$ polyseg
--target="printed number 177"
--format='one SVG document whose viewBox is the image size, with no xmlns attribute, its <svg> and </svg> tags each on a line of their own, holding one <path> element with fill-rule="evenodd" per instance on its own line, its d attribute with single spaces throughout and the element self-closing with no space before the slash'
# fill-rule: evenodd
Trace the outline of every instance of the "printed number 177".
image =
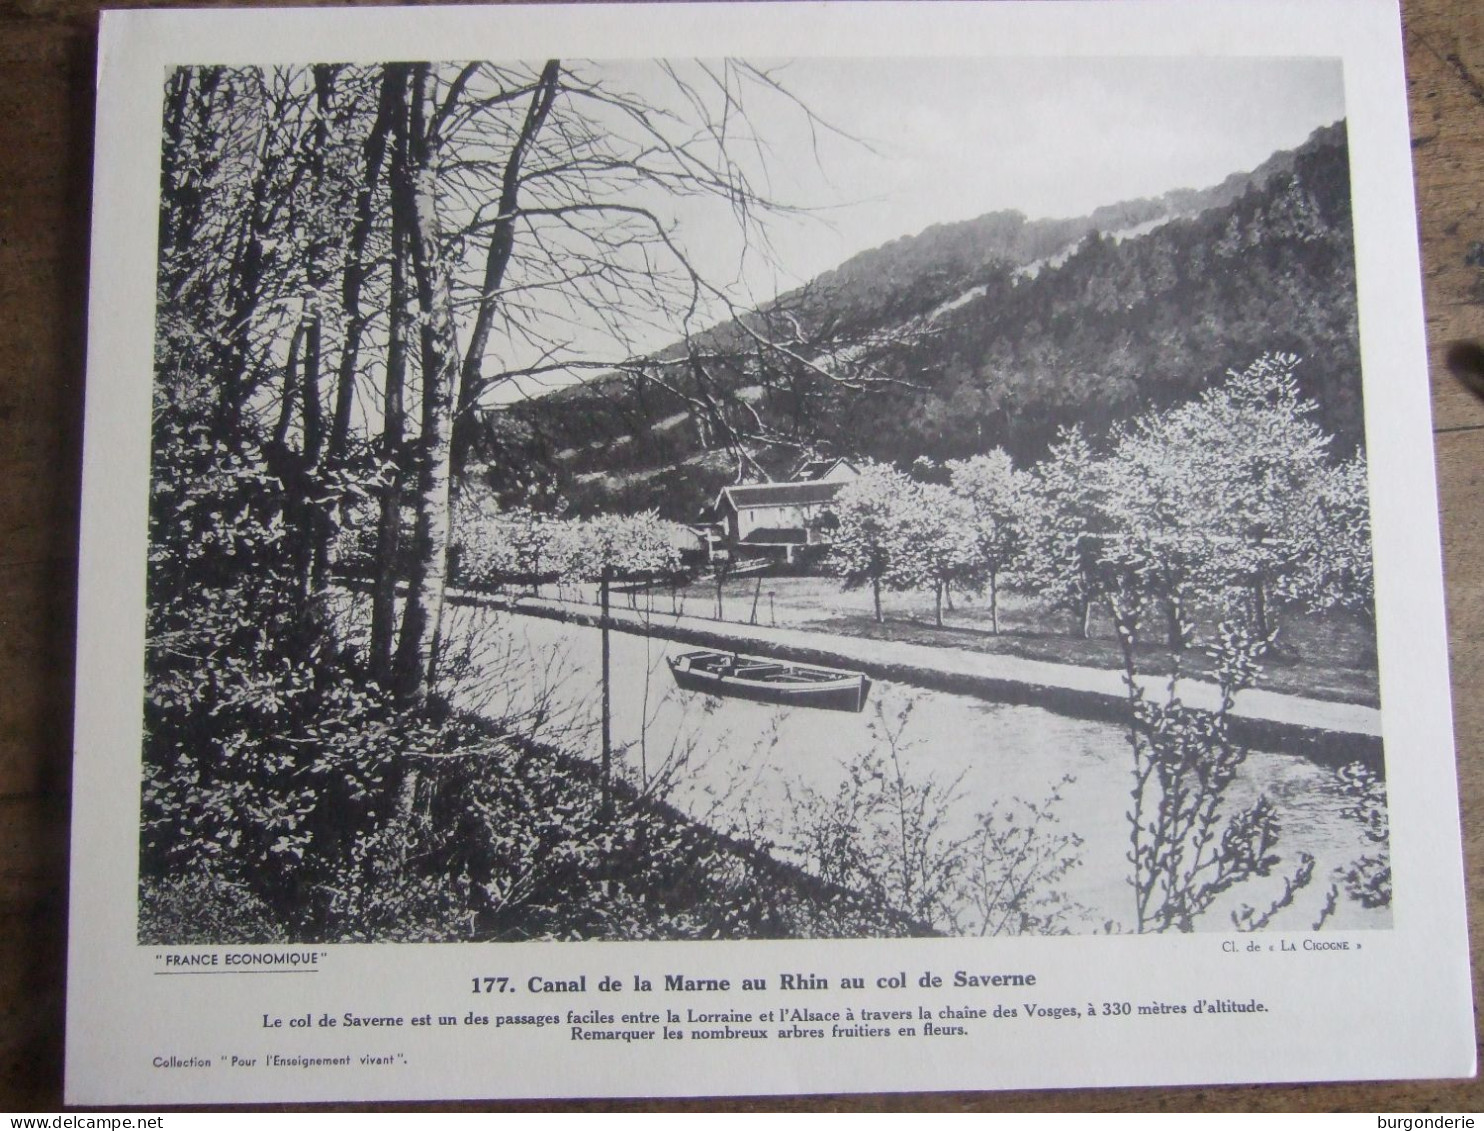
<svg viewBox="0 0 1484 1131">
<path fill-rule="evenodd" d="M 476 994 L 482 993 L 489 994 L 494 993 L 513 992 L 513 987 L 509 987 L 509 978 L 505 976 L 498 977 L 477 977 L 472 979 L 472 992 Z"/>
</svg>

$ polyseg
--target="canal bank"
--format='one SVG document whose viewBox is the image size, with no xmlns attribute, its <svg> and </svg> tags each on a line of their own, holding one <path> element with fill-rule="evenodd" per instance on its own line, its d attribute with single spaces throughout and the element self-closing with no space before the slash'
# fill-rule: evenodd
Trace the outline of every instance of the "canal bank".
<svg viewBox="0 0 1484 1131">
<path fill-rule="evenodd" d="M 654 611 L 611 608 L 608 622 L 614 631 L 684 644 L 862 671 L 873 680 L 885 680 L 1008 704 L 1037 706 L 1073 717 L 1120 723 L 1128 718 L 1128 695 L 1122 672 L 901 642 L 872 640 L 793 628 L 750 625 Z M 1360 761 L 1383 773 L 1380 713 L 1374 708 L 1251 689 L 1239 693 L 1232 721 L 1234 737 L 1242 743 L 1262 749 L 1301 754 L 1329 767 Z M 597 606 L 526 596 L 511 598 L 456 590 L 449 593 L 450 601 L 504 610 L 514 614 L 593 627 L 601 626 L 602 614 Z M 1181 700 L 1191 706 L 1214 710 L 1220 698 L 1213 684 L 1189 679 L 1180 681 Z M 1167 679 L 1146 676 L 1143 683 L 1150 698 L 1163 699 Z"/>
</svg>

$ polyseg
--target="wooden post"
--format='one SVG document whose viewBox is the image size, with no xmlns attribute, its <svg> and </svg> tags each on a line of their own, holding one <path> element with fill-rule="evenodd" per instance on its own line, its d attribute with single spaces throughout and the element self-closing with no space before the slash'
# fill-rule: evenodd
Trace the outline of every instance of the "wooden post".
<svg viewBox="0 0 1484 1131">
<path fill-rule="evenodd" d="M 749 623 L 753 625 L 757 625 L 757 612 L 761 589 L 762 574 L 760 571 L 757 576 Z"/>
<path fill-rule="evenodd" d="M 611 575 L 611 567 L 605 565 L 601 574 L 600 587 L 601 683 L 601 726 L 602 816 L 605 822 L 612 819 L 611 756 L 611 708 L 609 591 Z"/>
</svg>

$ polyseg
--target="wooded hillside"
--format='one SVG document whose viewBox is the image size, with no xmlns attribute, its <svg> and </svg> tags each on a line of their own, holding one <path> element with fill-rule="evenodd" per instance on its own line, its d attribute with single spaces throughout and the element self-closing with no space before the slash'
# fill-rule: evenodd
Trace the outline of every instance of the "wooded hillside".
<svg viewBox="0 0 1484 1131">
<path fill-rule="evenodd" d="M 1081 220 L 1031 222 L 1012 212 L 941 227 L 865 252 L 751 317 L 751 327 L 774 341 L 792 335 L 809 364 L 785 365 L 749 345 L 735 323 L 665 352 L 653 365 L 485 415 L 474 453 L 498 488 L 524 487 L 543 477 L 579 510 L 659 508 L 666 517 L 688 519 L 706 497 L 747 470 L 782 476 L 801 454 L 816 452 L 907 463 L 918 457 L 954 460 L 1002 446 L 1022 463 L 1040 458 L 1059 427 L 1079 421 L 1094 434 L 1146 410 L 1175 404 L 1270 350 L 1302 356 L 1301 393 L 1319 406 L 1317 421 L 1347 451 L 1364 445 L 1345 124 L 1319 129 L 1306 143 L 1212 189 L 1106 207 Z M 853 362 L 855 379 L 837 379 L 842 356 Z M 500 470 L 518 451 L 519 478 Z"/>
</svg>

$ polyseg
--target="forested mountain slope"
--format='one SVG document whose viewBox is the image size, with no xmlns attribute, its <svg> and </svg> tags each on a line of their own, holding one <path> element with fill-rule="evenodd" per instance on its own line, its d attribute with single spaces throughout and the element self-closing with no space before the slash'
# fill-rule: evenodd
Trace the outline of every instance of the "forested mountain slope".
<svg viewBox="0 0 1484 1131">
<path fill-rule="evenodd" d="M 861 254 L 763 311 L 671 348 L 646 366 L 486 415 L 468 465 L 513 491 L 543 480 L 578 509 L 658 507 L 667 517 L 689 518 L 704 498 L 742 474 L 782 475 L 802 453 L 813 451 L 894 461 L 958 458 L 1002 445 L 1022 462 L 1038 458 L 1059 426 L 1081 420 L 1093 436 L 1137 411 L 1186 399 L 1211 380 L 1274 349 L 1302 356 L 1301 391 L 1320 405 L 1319 423 L 1346 451 L 1363 443 L 1347 146 L 1343 122 L 1318 131 L 1304 144 L 1214 188 L 1110 206 L 1079 220 L 1035 221 L 1007 212 L 940 226 Z M 761 343 L 788 335 L 795 360 L 778 364 Z M 844 379 L 849 365 L 864 359 L 869 380 Z"/>
</svg>

